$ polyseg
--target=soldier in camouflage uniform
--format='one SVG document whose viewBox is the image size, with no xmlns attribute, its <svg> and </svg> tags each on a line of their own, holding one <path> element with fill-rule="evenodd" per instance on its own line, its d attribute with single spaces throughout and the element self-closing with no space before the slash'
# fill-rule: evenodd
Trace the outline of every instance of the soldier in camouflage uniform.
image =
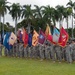
<svg viewBox="0 0 75 75">
<path fill-rule="evenodd" d="M 23 54 L 24 48 L 22 43 L 19 43 L 19 52 L 21 59 L 23 56 Z"/>
<path fill-rule="evenodd" d="M 24 57 L 27 58 L 28 56 L 28 46 L 26 47 L 24 47 Z"/>
<path fill-rule="evenodd" d="M 72 53 L 71 49 L 72 51 L 70 44 L 68 42 L 66 48 L 65 54 L 66 52 L 66 58 L 67 62 L 72 63 L 72 56 L 71 51 Z"/>
<path fill-rule="evenodd" d="M 34 54 L 34 47 L 32 45 L 29 50 L 30 50 L 29 53 L 30 58 L 33 58 Z"/>
<path fill-rule="evenodd" d="M 62 59 L 66 61 L 66 52 L 65 54 L 66 50 L 66 47 L 62 47 L 62 52 L 61 50 L 62 54 Z"/>
<path fill-rule="evenodd" d="M 40 43 L 39 47 L 40 55 L 41 60 L 43 60 L 45 57 L 45 48 L 44 43 L 42 46 Z"/>
<path fill-rule="evenodd" d="M 75 41 L 73 39 L 71 45 L 70 43 L 71 48 L 72 60 L 75 61 Z"/>
<path fill-rule="evenodd" d="M 39 48 L 39 44 L 37 44 L 34 48 L 34 58 L 39 58 L 40 57 Z"/>
<path fill-rule="evenodd" d="M 56 57 L 59 62 L 61 62 L 62 58 L 62 51 L 61 53 L 62 48 L 58 45 L 56 45 L 55 48 L 56 53 Z"/>
<path fill-rule="evenodd" d="M 13 56 L 16 57 L 16 45 L 17 47 L 16 42 L 13 46 Z"/>
<path fill-rule="evenodd" d="M 50 52 L 51 54 L 51 58 L 55 63 L 56 58 L 55 57 L 55 45 L 51 44 Z"/>
<path fill-rule="evenodd" d="M 51 45 L 47 44 L 45 46 L 45 57 L 46 59 L 50 59 L 50 46 Z"/>
</svg>

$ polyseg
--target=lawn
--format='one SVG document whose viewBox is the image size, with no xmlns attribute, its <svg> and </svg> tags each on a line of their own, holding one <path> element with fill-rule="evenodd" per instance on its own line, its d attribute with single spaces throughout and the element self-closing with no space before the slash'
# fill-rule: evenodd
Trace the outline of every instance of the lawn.
<svg viewBox="0 0 75 75">
<path fill-rule="evenodd" d="M 0 75 L 75 75 L 75 63 L 69 64 L 65 62 L 59 63 L 57 62 L 53 63 L 52 61 L 48 60 L 41 61 L 38 59 L 30 59 L 20 58 L 16 58 L 10 57 L 12 58 L 8 57 L 0 57 Z"/>
</svg>

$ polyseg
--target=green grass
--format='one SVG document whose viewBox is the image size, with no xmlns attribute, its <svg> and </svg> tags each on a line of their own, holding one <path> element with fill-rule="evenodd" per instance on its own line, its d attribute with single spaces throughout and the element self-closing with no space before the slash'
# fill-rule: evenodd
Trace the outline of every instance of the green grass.
<svg viewBox="0 0 75 75">
<path fill-rule="evenodd" d="M 71 64 L 65 63 L 67 62 L 57 63 L 59 62 L 53 63 L 52 61 L 48 60 L 41 61 L 36 59 L 28 59 L 22 58 L 24 59 L 20 58 L 15 58 L 11 57 L 13 58 L 5 57 L 0 57 L 0 75 L 75 75 L 75 63 Z"/>
</svg>

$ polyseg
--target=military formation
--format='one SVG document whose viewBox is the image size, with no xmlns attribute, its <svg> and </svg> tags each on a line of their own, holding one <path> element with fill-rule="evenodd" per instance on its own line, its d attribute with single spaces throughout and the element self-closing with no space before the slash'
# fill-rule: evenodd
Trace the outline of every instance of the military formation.
<svg viewBox="0 0 75 75">
<path fill-rule="evenodd" d="M 60 63 L 63 61 L 65 61 L 69 63 L 71 63 L 75 61 L 75 42 L 73 39 L 71 42 L 67 42 L 66 46 L 64 48 L 58 45 L 55 45 L 49 42 L 47 42 L 43 44 L 42 44 L 39 43 L 35 46 L 28 47 L 30 46 L 24 47 L 23 43 L 16 43 L 14 44 L 12 49 L 11 50 L 7 50 L 5 47 L 4 51 L 4 55 L 7 56 L 9 56 L 21 58 L 39 58 L 41 61 L 45 59 L 50 60 L 54 61 L 52 62 L 58 61 Z M 1 48 L 3 47 L 0 47 L 0 57 L 2 54 L 2 49 Z"/>
</svg>

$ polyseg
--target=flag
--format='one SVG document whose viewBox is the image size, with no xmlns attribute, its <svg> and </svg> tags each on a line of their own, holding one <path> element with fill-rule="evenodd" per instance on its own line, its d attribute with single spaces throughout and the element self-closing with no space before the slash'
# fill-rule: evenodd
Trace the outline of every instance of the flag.
<svg viewBox="0 0 75 75">
<path fill-rule="evenodd" d="M 53 42 L 53 37 L 51 33 L 51 31 L 49 25 L 47 25 L 45 33 L 46 37 L 47 35 L 46 39 L 50 41 L 52 44 Z"/>
<path fill-rule="evenodd" d="M 24 28 L 23 30 L 23 34 L 22 38 L 24 45 L 25 48 L 28 44 L 28 34 Z"/>
<path fill-rule="evenodd" d="M 53 36 L 52 35 L 48 35 L 47 40 L 49 40 L 52 44 L 53 42 Z"/>
<path fill-rule="evenodd" d="M 32 35 L 33 34 L 29 33 L 28 38 L 28 44 L 30 48 L 32 45 Z"/>
<path fill-rule="evenodd" d="M 6 32 L 4 39 L 3 44 L 9 51 L 12 47 L 13 46 L 9 44 L 9 38 L 11 34 L 9 31 L 7 34 Z"/>
<path fill-rule="evenodd" d="M 60 32 L 55 28 L 57 27 L 54 27 L 53 34 L 53 42 L 55 42 L 57 44 L 59 40 L 59 38 Z"/>
<path fill-rule="evenodd" d="M 62 27 L 61 27 L 60 31 L 59 44 L 60 46 L 65 47 L 66 44 L 68 40 L 69 36 L 65 29 Z"/>
<path fill-rule="evenodd" d="M 48 35 L 51 35 L 50 28 L 48 24 L 47 25 L 45 32 L 46 37 L 48 37 Z"/>
<path fill-rule="evenodd" d="M 34 30 L 33 32 L 32 43 L 33 46 L 36 46 L 38 42 L 38 38 L 39 34 Z"/>
<path fill-rule="evenodd" d="M 16 41 L 17 39 L 16 35 L 12 32 L 9 38 L 9 44 L 13 45 Z"/>
<path fill-rule="evenodd" d="M 45 40 L 45 35 L 42 30 L 40 30 L 39 39 L 38 40 L 40 44 L 43 44 Z"/>
</svg>

